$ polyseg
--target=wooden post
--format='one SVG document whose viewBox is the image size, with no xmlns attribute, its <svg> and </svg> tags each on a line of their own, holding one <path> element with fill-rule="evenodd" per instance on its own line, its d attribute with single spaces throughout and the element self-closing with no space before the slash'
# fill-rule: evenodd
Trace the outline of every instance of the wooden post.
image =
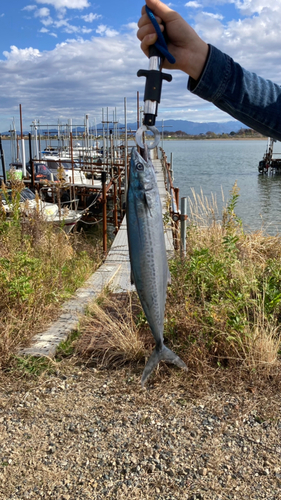
<svg viewBox="0 0 281 500">
<path fill-rule="evenodd" d="M 102 193 L 103 213 L 103 251 L 106 255 L 107 251 L 107 206 L 106 187 L 106 172 L 102 171 L 101 175 L 102 179 Z"/>
</svg>

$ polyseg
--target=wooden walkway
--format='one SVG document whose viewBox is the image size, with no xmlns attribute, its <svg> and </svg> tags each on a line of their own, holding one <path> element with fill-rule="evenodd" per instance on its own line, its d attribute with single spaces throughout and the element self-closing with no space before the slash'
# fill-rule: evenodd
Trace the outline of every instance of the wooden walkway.
<svg viewBox="0 0 281 500">
<path fill-rule="evenodd" d="M 35 336 L 31 346 L 20 351 L 20 355 L 47 356 L 51 357 L 55 355 L 56 349 L 60 342 L 64 341 L 78 327 L 80 315 L 83 315 L 88 304 L 96 298 L 107 285 L 113 293 L 131 292 L 135 289 L 130 280 L 130 266 L 127 236 L 126 217 L 125 217 L 113 242 L 111 248 L 105 261 L 100 267 L 85 283 L 83 287 L 79 288 L 71 299 L 62 306 L 62 313 L 56 322 L 51 325 L 46 331 Z M 167 204 L 167 192 L 165 188 L 164 177 L 162 169 L 161 160 L 153 159 L 153 163 L 155 168 L 157 181 L 162 204 L 162 210 L 163 214 L 168 211 Z M 174 252 L 172 231 L 169 227 L 165 229 L 165 242 L 168 259 L 172 257 Z"/>
</svg>

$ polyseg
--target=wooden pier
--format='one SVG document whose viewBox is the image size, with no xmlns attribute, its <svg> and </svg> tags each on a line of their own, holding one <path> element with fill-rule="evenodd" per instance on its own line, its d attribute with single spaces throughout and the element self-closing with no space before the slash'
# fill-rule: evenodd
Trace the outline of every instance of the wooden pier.
<svg viewBox="0 0 281 500">
<path fill-rule="evenodd" d="M 127 237 L 126 216 L 124 218 L 105 261 L 100 267 L 86 282 L 83 287 L 79 288 L 73 297 L 62 306 L 62 313 L 56 322 L 45 331 L 35 336 L 32 345 L 20 352 L 21 355 L 44 356 L 51 357 L 55 355 L 56 349 L 60 342 L 64 341 L 79 325 L 79 319 L 90 302 L 97 298 L 105 287 L 109 287 L 113 293 L 132 292 L 135 286 L 131 285 L 129 253 Z M 169 213 L 168 193 L 166 189 L 165 177 L 161 160 L 156 158 L 154 153 L 153 163 L 155 168 L 157 181 L 162 204 L 162 214 Z M 172 221 L 165 229 L 165 240 L 166 250 L 168 258 L 172 258 L 174 251 Z"/>
</svg>

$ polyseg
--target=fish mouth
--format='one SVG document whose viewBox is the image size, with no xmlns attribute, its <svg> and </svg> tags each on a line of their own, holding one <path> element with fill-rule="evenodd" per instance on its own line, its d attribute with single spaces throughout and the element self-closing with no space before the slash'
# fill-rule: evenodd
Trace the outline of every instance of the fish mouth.
<svg viewBox="0 0 281 500">
<path fill-rule="evenodd" d="M 143 158 L 145 162 L 147 162 L 149 158 L 149 151 L 146 143 L 144 147 L 145 148 L 140 148 L 140 153 L 139 153 L 142 158 Z"/>
</svg>

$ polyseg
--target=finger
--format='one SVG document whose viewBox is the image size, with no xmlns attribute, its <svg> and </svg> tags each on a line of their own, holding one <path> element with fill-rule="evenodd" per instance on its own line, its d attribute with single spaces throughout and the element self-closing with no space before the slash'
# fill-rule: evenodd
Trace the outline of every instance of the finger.
<svg viewBox="0 0 281 500">
<path fill-rule="evenodd" d="M 154 26 L 150 23 L 138 29 L 137 35 L 138 39 L 142 41 L 147 35 L 154 35 L 156 34 Z M 164 27 L 163 25 L 159 25 L 162 32 L 164 31 Z"/>
<path fill-rule="evenodd" d="M 141 44 L 141 48 L 146 55 L 149 56 L 149 47 L 154 44 L 157 40 L 157 36 L 156 33 L 155 34 L 151 34 L 146 36 L 142 41 Z"/>
<path fill-rule="evenodd" d="M 143 14 L 141 18 L 140 18 L 138 22 L 138 26 L 141 27 L 147 24 L 152 24 L 150 19 L 149 18 L 146 13 L 144 14 Z M 154 16 L 159 25 L 160 24 L 162 23 L 162 19 L 158 16 Z"/>
</svg>

